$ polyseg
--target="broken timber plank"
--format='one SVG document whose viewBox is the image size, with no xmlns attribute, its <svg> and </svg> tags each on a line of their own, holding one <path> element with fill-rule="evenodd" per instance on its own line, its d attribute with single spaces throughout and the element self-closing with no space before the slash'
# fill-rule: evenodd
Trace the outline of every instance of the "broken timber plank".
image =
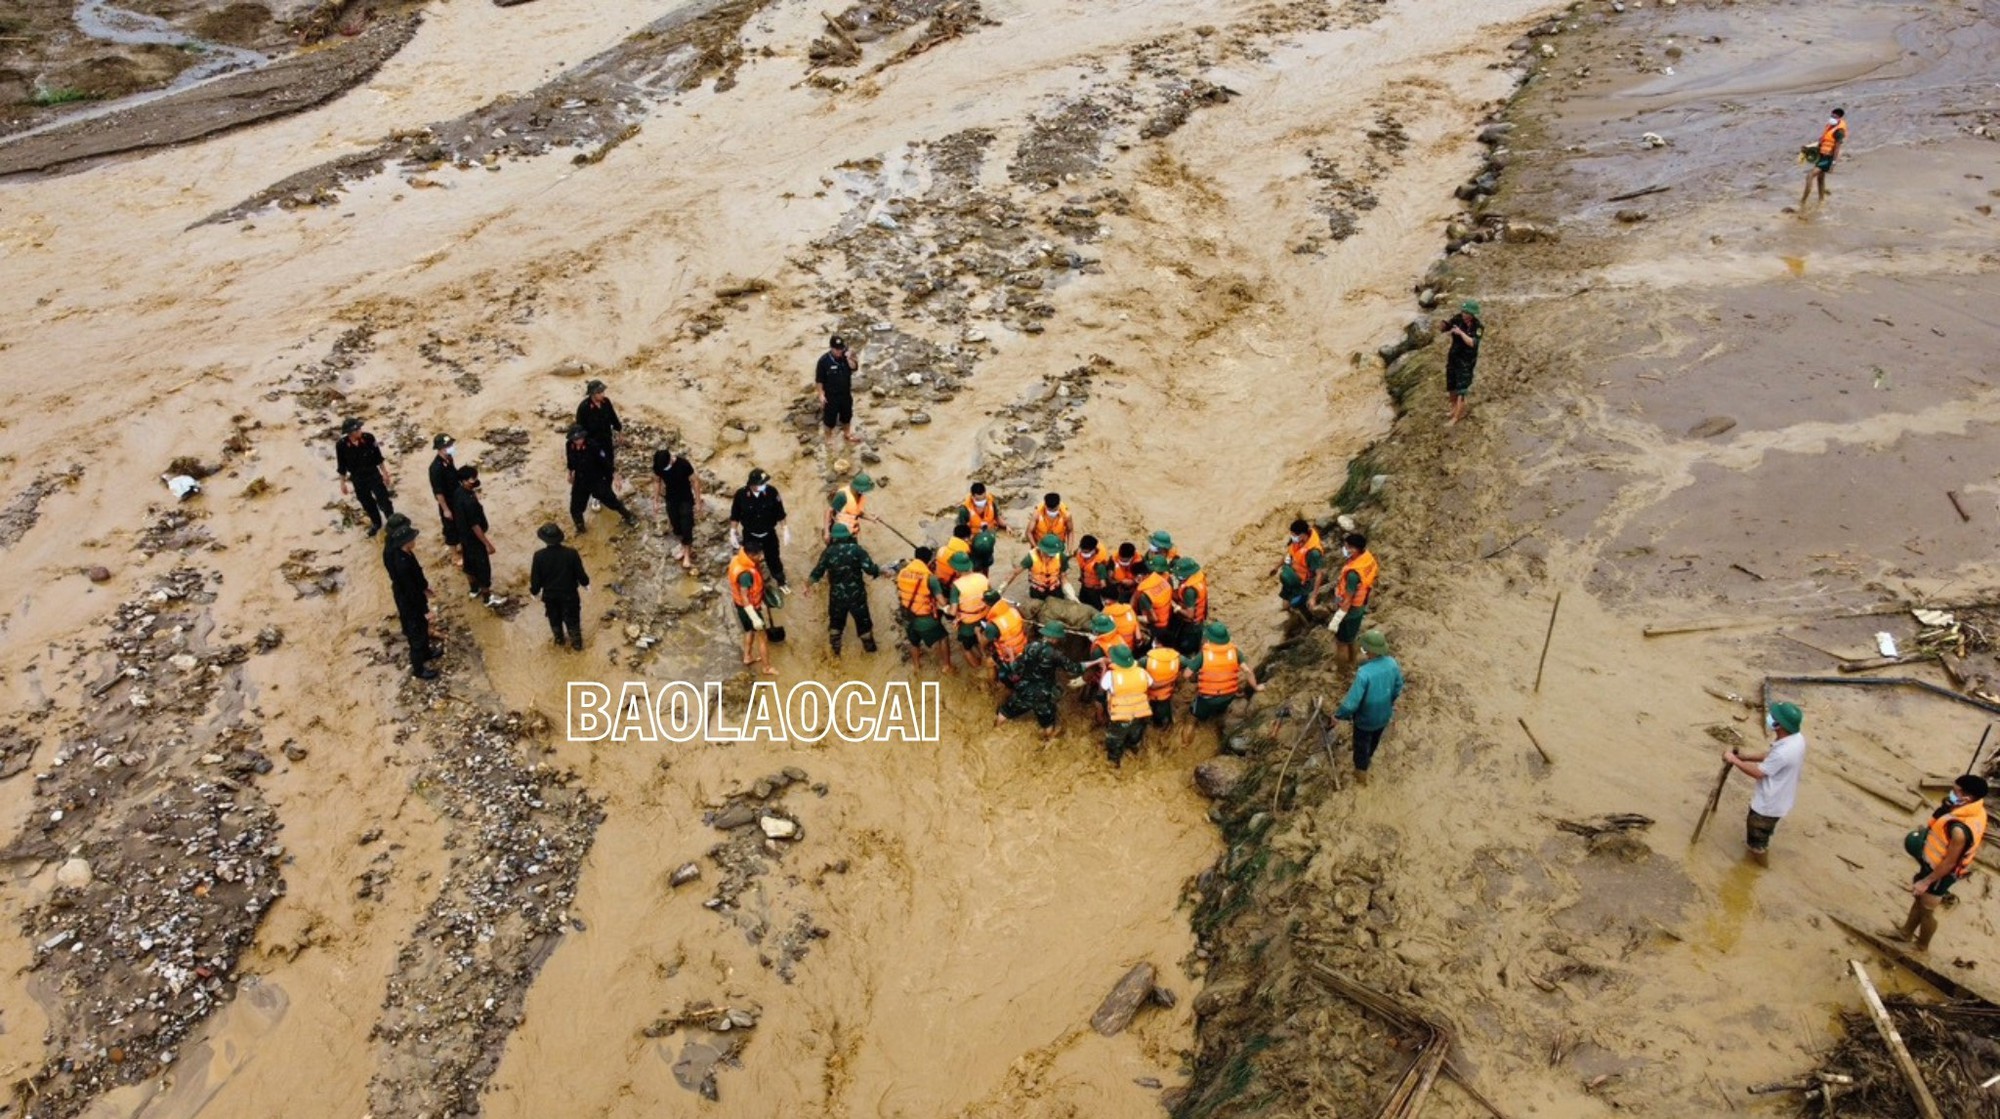
<svg viewBox="0 0 2000 1119">
<path fill-rule="evenodd" d="M 1851 959 L 1850 967 L 1862 991 L 1868 1011 L 1901 1071 L 1924 1119 L 1945 1119 L 1924 1081 L 1918 1067 L 1908 1051 L 1894 1023 L 1861 961 Z"/>
</svg>

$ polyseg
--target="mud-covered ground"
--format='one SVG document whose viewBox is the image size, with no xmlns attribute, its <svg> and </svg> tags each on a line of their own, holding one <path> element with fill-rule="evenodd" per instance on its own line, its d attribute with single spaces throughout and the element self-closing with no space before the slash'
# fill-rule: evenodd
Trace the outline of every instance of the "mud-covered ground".
<svg viewBox="0 0 2000 1119">
<path fill-rule="evenodd" d="M 1859 1078 L 1838 1114 L 1917 1115 L 1872 1030 L 1842 1040 L 1862 1002 L 1846 961 L 1866 960 L 1877 982 L 1935 1002 L 1942 994 L 1842 927 L 1890 930 L 1909 908 L 1902 841 L 1971 758 L 1990 713 L 1913 688 L 1852 686 L 1898 674 L 1989 703 L 1993 659 L 1984 608 L 1956 609 L 1949 628 L 1908 608 L 1989 603 L 1997 586 L 1988 548 L 2000 499 L 1981 355 L 1997 340 L 1980 307 L 1992 301 L 1990 141 L 1964 124 L 1990 103 L 1975 79 L 1996 45 L 1988 11 L 1681 4 L 1674 10 L 1583 4 L 1523 42 L 1536 74 L 1487 139 L 1490 155 L 1445 234 L 1452 253 L 1415 290 L 1428 322 L 1477 297 L 1489 330 L 1467 422 L 1446 426 L 1441 343 L 1388 342 L 1387 386 L 1404 412 L 1391 435 L 1356 460 L 1335 503 L 1367 526 L 1386 569 L 1375 615 L 1411 682 L 1368 786 L 1354 785 L 1345 734 L 1309 720 L 1345 688 L 1321 631 L 1301 635 L 1272 655 L 1276 711 L 1245 732 L 1220 817 L 1231 847 L 1198 886 L 1207 983 L 1196 1001 L 1203 1052 L 1177 1115 L 1371 1113 L 1420 1057 L 1424 1019 L 1449 1030 L 1456 1071 L 1509 1115 L 1825 1113 L 1820 1097 L 1750 1087 L 1800 1081 L 1840 1039 L 1823 1071 Z M 1688 843 L 1726 747 L 1756 743 L 1767 677 L 1839 680 L 1769 683 L 1769 696 L 1802 704 L 1811 751 L 1798 806 L 1780 827 L 1767 870 L 1742 855 L 1748 781 L 1732 780 L 1698 845 Z M 1947 910 L 1929 965 L 1975 986 L 2000 958 L 1992 896 L 1976 878 Z M 1856 128 L 1827 203 L 1799 212 L 1797 149 L 1838 104 Z M 1424 1114 L 1484 1114 L 1446 1068 Z M 1979 1071 L 1992 1048 L 1975 1014 L 1958 1050 Z M 1948 1097 L 1947 1114 L 1984 1114 L 1977 1095 Z M 1878 631 L 1909 660 L 1879 664 Z"/>
</svg>

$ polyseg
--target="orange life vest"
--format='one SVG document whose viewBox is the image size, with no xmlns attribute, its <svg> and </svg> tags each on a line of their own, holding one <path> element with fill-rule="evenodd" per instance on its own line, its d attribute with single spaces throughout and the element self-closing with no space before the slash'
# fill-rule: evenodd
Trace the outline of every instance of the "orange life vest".
<svg viewBox="0 0 2000 1119">
<path fill-rule="evenodd" d="M 848 485 L 835 492 L 833 498 L 844 499 L 840 509 L 836 511 L 832 523 L 836 525 L 846 525 L 858 539 L 860 519 L 865 507 L 864 498 Z M 832 499 L 828 501 L 831 506 Z"/>
<path fill-rule="evenodd" d="M 1121 602 L 1113 602 L 1105 605 L 1102 612 L 1113 620 L 1116 628 L 1115 632 L 1129 647 L 1136 643 L 1139 629 L 1138 615 L 1131 605 Z"/>
<path fill-rule="evenodd" d="M 1010 603 L 1004 600 L 992 604 L 985 619 L 998 631 L 993 643 L 994 658 L 1004 663 L 1013 661 L 1026 649 L 1027 641 L 1024 620 L 1018 610 Z"/>
<path fill-rule="evenodd" d="M 1099 565 L 1105 561 L 1101 552 L 1094 551 L 1088 554 L 1079 552 L 1074 557 L 1078 565 L 1080 585 L 1086 589 L 1100 589 L 1106 584 Z"/>
<path fill-rule="evenodd" d="M 1180 584 L 1180 590 L 1191 588 L 1197 592 L 1197 603 L 1191 607 L 1183 606 L 1184 596 L 1178 589 L 1174 596 L 1175 605 L 1183 611 L 1185 616 L 1195 623 L 1206 622 L 1208 614 L 1208 591 L 1205 571 L 1197 571 Z"/>
<path fill-rule="evenodd" d="M 1147 691 L 1148 699 L 1155 702 L 1167 700 L 1171 697 L 1181 670 L 1181 658 L 1177 650 L 1164 646 L 1157 646 L 1148 653 L 1143 668 L 1150 680 Z"/>
<path fill-rule="evenodd" d="M 957 597 L 957 619 L 962 626 L 976 624 L 985 619 L 989 607 L 983 597 L 991 585 L 986 576 L 974 572 L 964 574 L 953 584 Z"/>
<path fill-rule="evenodd" d="M 1063 556 L 1048 556 L 1038 549 L 1031 554 L 1031 564 L 1029 570 L 1031 586 L 1036 590 L 1048 593 L 1058 592 L 1061 588 L 1063 567 Z"/>
<path fill-rule="evenodd" d="M 1340 570 L 1336 585 L 1336 592 L 1341 609 L 1358 609 L 1366 606 L 1379 573 L 1379 565 L 1372 553 L 1364 550 L 1346 562 Z M 1357 573 L 1360 579 L 1359 586 L 1351 597 L 1347 590 L 1347 574 L 1351 571 Z"/>
<path fill-rule="evenodd" d="M 1129 644 L 1117 632 L 1093 636 L 1092 644 L 1093 648 L 1092 659 L 1108 661 L 1113 648 L 1122 647 L 1130 648 Z"/>
<path fill-rule="evenodd" d="M 914 558 L 897 575 L 896 582 L 900 604 L 915 617 L 931 617 L 935 615 L 937 607 L 936 599 L 930 587 L 931 569 L 922 561 Z"/>
<path fill-rule="evenodd" d="M 1136 557 L 1129 562 L 1113 556 L 1109 572 L 1109 582 L 1115 587 L 1121 588 L 1126 595 L 1137 586 L 1140 578 L 1140 560 Z"/>
<path fill-rule="evenodd" d="M 1827 125 L 1823 130 L 1818 142 L 1818 153 L 1823 156 L 1834 155 L 1840 143 L 1844 143 L 1847 133 L 1847 124 L 1843 120 Z"/>
<path fill-rule="evenodd" d="M 1204 642 L 1201 651 L 1201 664 L 1197 677 L 1197 694 L 1206 697 L 1235 696 L 1241 691 L 1240 657 L 1234 644 L 1219 645 Z"/>
<path fill-rule="evenodd" d="M 763 606 L 764 579 L 755 562 L 748 553 L 740 550 L 732 559 L 727 569 L 727 579 L 733 602 L 736 606 L 747 609 Z M 746 589 L 739 584 L 740 576 L 746 572 L 754 579 L 752 585 Z"/>
<path fill-rule="evenodd" d="M 1308 538 L 1302 542 L 1295 543 L 1288 541 L 1288 561 L 1301 583 L 1309 583 L 1312 578 L 1312 572 L 1309 565 L 1308 556 L 1311 551 L 1319 550 L 1323 552 L 1321 539 L 1316 529 L 1309 529 Z"/>
<path fill-rule="evenodd" d="M 1945 815 L 1931 820 L 1928 826 L 1929 833 L 1924 846 L 1924 860 L 1934 870 L 1938 870 L 1950 851 L 1949 822 L 1956 821 L 1966 826 L 1971 834 L 1971 840 L 1958 865 L 1947 872 L 1960 877 L 1970 870 L 1974 857 L 1982 845 L 1988 822 L 1988 814 L 1983 801 L 1972 801 L 1958 806 Z"/>
<path fill-rule="evenodd" d="M 1073 529 L 1073 522 L 1066 503 L 1059 503 L 1058 511 L 1051 513 L 1044 503 L 1037 506 L 1029 528 L 1029 543 L 1038 544 L 1044 535 L 1054 535 L 1067 540 Z"/>
<path fill-rule="evenodd" d="M 970 545 L 968 541 L 954 536 L 938 550 L 934 560 L 934 573 L 944 586 L 950 586 L 959 573 L 950 564 L 951 557 L 956 554 L 970 554 Z"/>
<path fill-rule="evenodd" d="M 1137 610 L 1140 596 L 1146 600 L 1146 615 L 1151 625 L 1156 629 L 1163 629 L 1169 624 L 1171 617 L 1172 593 L 1169 581 L 1164 574 L 1153 572 L 1141 581 L 1135 593 L 1134 606 Z"/>
<path fill-rule="evenodd" d="M 1113 723 L 1126 723 L 1149 717 L 1151 712 L 1148 696 L 1149 681 L 1146 671 L 1136 666 L 1127 668 L 1112 667 L 1109 671 L 1112 686 L 1108 696 L 1107 715 Z"/>
<path fill-rule="evenodd" d="M 970 494 L 961 505 L 966 512 L 968 524 L 975 535 L 980 531 L 997 527 L 999 519 L 997 509 L 997 502 L 989 492 L 984 510 L 978 508 Z"/>
</svg>

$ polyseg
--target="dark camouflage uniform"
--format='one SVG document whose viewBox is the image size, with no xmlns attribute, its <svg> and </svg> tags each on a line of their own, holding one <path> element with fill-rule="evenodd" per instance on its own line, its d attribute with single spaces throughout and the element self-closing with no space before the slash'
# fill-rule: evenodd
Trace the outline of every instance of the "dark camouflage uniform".
<svg viewBox="0 0 2000 1119">
<path fill-rule="evenodd" d="M 1012 694 L 1003 702 L 999 713 L 1011 720 L 1032 713 L 1042 728 L 1055 726 L 1058 705 L 1066 679 L 1080 675 L 1081 667 L 1045 640 L 1036 640 L 1027 647 L 1011 668 L 1014 681 Z"/>
<path fill-rule="evenodd" d="M 809 581 L 816 583 L 825 576 L 828 586 L 828 625 L 831 648 L 839 652 L 847 620 L 853 618 L 857 635 L 870 653 L 875 650 L 865 577 L 880 575 L 881 569 L 861 544 L 850 540 L 837 540 L 828 546 L 809 575 Z"/>
</svg>

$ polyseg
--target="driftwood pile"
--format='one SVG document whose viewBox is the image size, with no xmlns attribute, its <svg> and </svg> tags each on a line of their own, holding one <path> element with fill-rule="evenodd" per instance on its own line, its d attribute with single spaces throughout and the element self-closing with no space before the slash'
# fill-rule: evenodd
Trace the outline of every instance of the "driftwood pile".
<svg viewBox="0 0 2000 1119">
<path fill-rule="evenodd" d="M 1963 1119 L 2000 1119 L 2000 1098 L 1980 1086 L 2000 1070 L 2000 1009 L 1979 1000 L 1938 1002 L 1891 995 L 1882 1001 L 1903 1043 L 1942 1115 Z M 1799 1091 L 1798 1114 L 1816 1119 L 1834 1115 L 1888 1119 L 1916 1119 L 1923 1114 L 1892 1051 L 1886 1047 L 1869 1012 L 1861 1008 L 1844 1014 L 1844 1038 L 1830 1051 L 1817 1074 L 1796 1083 L 1766 1086 L 1765 1090 Z"/>
</svg>

